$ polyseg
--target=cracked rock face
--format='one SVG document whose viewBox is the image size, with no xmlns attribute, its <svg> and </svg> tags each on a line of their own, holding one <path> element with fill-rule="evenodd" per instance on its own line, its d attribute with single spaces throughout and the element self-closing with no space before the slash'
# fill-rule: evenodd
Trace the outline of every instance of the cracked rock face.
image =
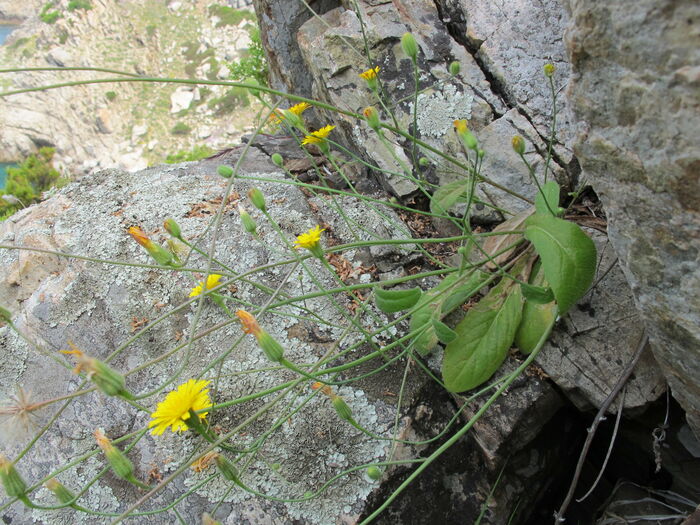
<svg viewBox="0 0 700 525">
<path fill-rule="evenodd" d="M 700 157 L 697 143 L 700 115 L 700 5 L 691 1 L 625 1 L 602 5 L 570 0 L 571 20 L 566 39 L 573 72 L 568 95 L 581 128 L 576 151 L 586 177 L 591 178 L 608 214 L 610 238 L 646 323 L 657 360 L 664 370 L 674 396 L 685 409 L 691 426 L 700 437 Z"/>
</svg>

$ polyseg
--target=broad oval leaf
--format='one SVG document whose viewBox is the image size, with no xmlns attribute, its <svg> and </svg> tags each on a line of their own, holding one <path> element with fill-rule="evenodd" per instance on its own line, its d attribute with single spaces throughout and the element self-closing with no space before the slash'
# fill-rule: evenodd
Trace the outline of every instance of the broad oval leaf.
<svg viewBox="0 0 700 525">
<path fill-rule="evenodd" d="M 431 198 L 430 207 L 431 212 L 438 215 L 446 215 L 453 206 L 460 200 L 464 201 L 468 200 L 466 194 L 470 187 L 470 181 L 465 179 L 461 179 L 443 185 L 436 190 Z"/>
<path fill-rule="evenodd" d="M 494 276 L 476 271 L 469 275 L 450 274 L 437 285 L 422 296 L 415 311 L 410 320 L 410 332 L 422 330 L 414 342 L 414 348 L 422 355 L 426 355 L 436 347 L 439 341 L 434 324 L 434 320 L 440 321 L 443 317 L 462 304 L 479 291 Z"/>
<path fill-rule="evenodd" d="M 542 191 L 537 193 L 535 200 L 535 206 L 537 214 L 556 215 L 559 207 L 560 193 L 560 187 L 555 181 L 549 181 L 542 186 Z"/>
<path fill-rule="evenodd" d="M 555 217 L 549 214 L 537 214 L 526 220 L 526 227 L 525 236 L 534 246 L 541 259 L 545 278 L 551 287 L 555 297 L 560 315 L 566 313 L 586 292 L 590 286 L 595 275 L 596 263 L 596 249 L 592 240 L 575 224 Z"/>
<path fill-rule="evenodd" d="M 446 388 L 452 392 L 460 392 L 474 388 L 488 380 L 503 362 L 512 343 L 521 318 L 522 308 L 522 296 L 519 287 L 509 280 L 503 280 L 500 284 L 492 289 L 476 306 L 471 309 L 455 329 L 457 335 L 456 339 L 446 346 L 442 367 L 442 373 Z"/>
<path fill-rule="evenodd" d="M 389 313 L 393 313 L 412 308 L 421 299 L 422 291 L 418 286 L 412 289 L 388 290 L 380 288 L 375 288 L 375 302 L 377 306 L 382 312 Z"/>
<path fill-rule="evenodd" d="M 554 321 L 555 316 L 557 315 L 556 304 L 552 295 L 549 301 L 545 303 L 534 301 L 529 298 L 525 292 L 526 288 L 520 286 L 526 300 L 523 310 L 521 321 L 515 336 L 514 342 L 523 354 L 530 354 L 536 347 L 544 333 Z M 551 288 L 548 287 L 541 265 L 541 261 L 538 261 L 532 269 L 530 284 L 531 287 L 549 290 L 551 295 Z"/>
</svg>

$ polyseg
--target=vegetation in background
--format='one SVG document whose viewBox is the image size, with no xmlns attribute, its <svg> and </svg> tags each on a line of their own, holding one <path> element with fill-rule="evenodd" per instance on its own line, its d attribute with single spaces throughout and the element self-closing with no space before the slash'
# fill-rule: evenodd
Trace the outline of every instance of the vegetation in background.
<svg viewBox="0 0 700 525">
<path fill-rule="evenodd" d="M 241 9 L 235 9 L 231 7 L 223 5 L 211 5 L 209 8 L 209 15 L 219 18 L 219 20 L 216 25 L 217 28 L 226 26 L 237 25 L 246 20 L 251 21 L 255 21 L 255 16 L 250 11 Z"/>
<path fill-rule="evenodd" d="M 210 156 L 216 151 L 205 145 L 196 145 L 190 151 L 183 150 L 173 154 L 169 154 L 164 161 L 169 164 L 191 161 L 196 161 Z"/>
<path fill-rule="evenodd" d="M 106 99 L 111 102 L 115 100 L 117 97 L 117 93 L 114 91 L 109 91 L 105 93 L 105 95 Z"/>
<path fill-rule="evenodd" d="M 192 130 L 192 128 L 188 125 L 182 122 L 179 122 L 175 124 L 171 130 L 171 134 L 176 135 L 188 135 Z"/>
<path fill-rule="evenodd" d="M 8 198 L 0 198 L 0 220 L 7 218 L 18 210 L 42 199 L 42 193 L 54 187 L 60 187 L 65 181 L 51 163 L 56 149 L 49 147 L 43 147 L 35 154 L 31 155 L 15 168 L 8 168 L 5 190 L 0 190 L 0 195 Z"/>
<path fill-rule="evenodd" d="M 228 114 L 239 108 L 248 106 L 250 103 L 247 90 L 238 87 L 234 87 L 227 91 L 223 96 L 212 99 L 206 104 L 209 108 L 214 110 L 216 116 Z"/>
<path fill-rule="evenodd" d="M 44 22 L 48 24 L 52 24 L 56 22 L 61 16 L 61 12 L 55 8 L 56 4 L 55 0 L 49 0 L 43 7 L 39 14 L 39 18 Z"/>
<path fill-rule="evenodd" d="M 80 9 L 85 10 L 89 10 L 93 8 L 89 0 L 70 0 L 67 7 L 69 11 L 72 11 Z"/>
<path fill-rule="evenodd" d="M 244 53 L 240 60 L 229 64 L 230 76 L 231 80 L 243 82 L 248 79 L 254 79 L 257 83 L 268 86 L 268 68 L 264 51 L 261 40 L 259 28 L 255 26 L 251 26 L 248 30 L 250 35 L 251 43 L 250 47 Z"/>
</svg>

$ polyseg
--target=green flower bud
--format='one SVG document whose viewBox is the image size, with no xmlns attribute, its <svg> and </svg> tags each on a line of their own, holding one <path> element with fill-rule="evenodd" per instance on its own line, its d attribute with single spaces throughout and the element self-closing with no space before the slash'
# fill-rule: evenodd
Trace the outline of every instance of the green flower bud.
<svg viewBox="0 0 700 525">
<path fill-rule="evenodd" d="M 27 485 L 15 468 L 12 462 L 9 461 L 4 455 L 0 454 L 0 477 L 6 493 L 9 498 L 18 498 L 22 499 L 26 497 Z"/>
<path fill-rule="evenodd" d="M 238 470 L 233 463 L 224 456 L 222 454 L 218 454 L 215 459 L 218 469 L 224 478 L 230 481 L 237 483 L 239 482 L 239 475 Z"/>
<path fill-rule="evenodd" d="M 220 165 L 219 167 L 218 165 L 217 171 L 219 175 L 225 178 L 230 178 L 234 173 L 234 169 L 229 166 L 224 165 Z"/>
<path fill-rule="evenodd" d="M 485 151 L 482 149 L 478 149 L 477 152 L 478 157 L 482 160 L 485 155 Z"/>
<path fill-rule="evenodd" d="M 332 397 L 332 402 L 333 406 L 340 417 L 345 420 L 350 422 L 354 422 L 351 410 L 347 404 L 342 397 L 336 395 Z"/>
<path fill-rule="evenodd" d="M 268 359 L 274 362 L 278 362 L 283 358 L 284 350 L 280 343 L 277 341 L 264 330 L 261 329 L 259 333 L 256 337 L 259 345 L 261 347 Z"/>
<path fill-rule="evenodd" d="M 172 236 L 178 239 L 182 240 L 181 230 L 179 226 L 173 218 L 169 218 L 165 220 L 164 225 L 165 230 Z"/>
<path fill-rule="evenodd" d="M 524 140 L 521 136 L 517 135 L 513 136 L 511 141 L 512 145 L 514 151 L 520 155 L 524 154 L 525 150 L 525 144 Z"/>
<path fill-rule="evenodd" d="M 45 484 L 46 488 L 53 492 L 57 499 L 61 504 L 67 504 L 75 500 L 75 495 L 68 489 L 64 485 L 54 478 L 50 478 Z"/>
<path fill-rule="evenodd" d="M 402 36 L 401 41 L 401 45 L 403 50 L 405 54 L 409 57 L 415 62 L 417 58 L 418 50 L 418 46 L 415 39 L 411 33 L 407 32 Z"/>
<path fill-rule="evenodd" d="M 252 188 L 248 193 L 248 197 L 254 206 L 261 211 L 266 212 L 266 206 L 265 199 L 263 194 L 260 190 L 256 188 Z"/>
<path fill-rule="evenodd" d="M 246 232 L 254 236 L 256 233 L 257 226 L 255 222 L 244 208 L 239 204 L 238 209 L 241 218 L 242 224 Z"/>
<path fill-rule="evenodd" d="M 284 166 L 283 165 L 283 157 L 278 153 L 274 153 L 271 157 L 272 162 L 277 166 L 280 167 Z"/>
<path fill-rule="evenodd" d="M 379 131 L 381 127 L 380 122 L 379 116 L 377 111 L 374 107 L 370 106 L 363 109 L 363 114 L 369 126 L 375 131 Z"/>
<path fill-rule="evenodd" d="M 461 67 L 459 62 L 458 61 L 454 61 L 449 64 L 449 71 L 451 75 L 455 76 L 459 74 L 460 72 Z"/>
<path fill-rule="evenodd" d="M 424 167 L 426 167 L 430 165 L 430 163 L 431 163 L 429 159 L 425 157 L 420 157 L 418 163 L 419 161 L 419 166 Z"/>
<path fill-rule="evenodd" d="M 556 68 L 553 63 L 548 63 L 543 66 L 544 75 L 549 78 L 551 78 L 554 74 L 556 70 Z"/>
<path fill-rule="evenodd" d="M 133 396 L 126 389 L 124 376 L 104 363 L 94 358 L 92 362 L 91 380 L 104 394 L 111 396 L 121 396 L 130 400 Z"/>
<path fill-rule="evenodd" d="M 380 479 L 382 475 L 381 471 L 378 467 L 374 466 L 371 466 L 367 468 L 367 474 L 370 479 L 375 480 L 375 481 Z"/>
</svg>

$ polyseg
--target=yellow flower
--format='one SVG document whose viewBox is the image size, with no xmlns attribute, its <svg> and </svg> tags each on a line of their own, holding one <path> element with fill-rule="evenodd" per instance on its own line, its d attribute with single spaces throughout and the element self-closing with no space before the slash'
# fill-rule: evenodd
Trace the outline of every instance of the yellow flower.
<svg viewBox="0 0 700 525">
<path fill-rule="evenodd" d="M 156 411 L 151 414 L 152 419 L 149 423 L 149 427 L 154 429 L 150 432 L 154 435 L 161 435 L 170 425 L 173 432 L 189 429 L 185 421 L 190 418 L 190 410 L 197 411 L 211 407 L 212 403 L 209 394 L 209 390 L 205 388 L 211 381 L 190 379 L 189 381 L 181 385 L 175 390 L 170 392 L 162 402 L 158 403 Z M 208 412 L 197 414 L 200 419 L 204 420 Z"/>
<path fill-rule="evenodd" d="M 376 79 L 380 69 L 379 65 L 374 68 L 371 68 L 359 74 L 360 77 L 367 81 L 371 81 Z"/>
<path fill-rule="evenodd" d="M 286 110 L 276 110 L 270 115 L 269 119 L 274 123 L 278 124 L 285 118 L 284 111 L 288 111 L 293 114 L 297 116 L 301 116 L 304 111 L 311 107 L 311 105 L 305 102 L 301 102 L 291 107 Z"/>
<path fill-rule="evenodd" d="M 309 104 L 305 102 L 301 102 L 289 108 L 288 111 L 295 114 L 295 115 L 300 116 L 304 111 L 310 107 L 311 107 L 310 104 Z"/>
<path fill-rule="evenodd" d="M 324 143 L 326 138 L 335 127 L 332 125 L 328 125 L 324 127 L 305 136 L 305 137 L 302 141 L 302 145 L 311 144 L 320 144 Z"/>
<path fill-rule="evenodd" d="M 297 249 L 304 248 L 309 250 L 315 257 L 323 257 L 323 251 L 320 244 L 321 233 L 326 230 L 319 227 L 321 226 L 317 226 L 311 229 L 307 232 L 299 235 L 294 244 Z"/>
<path fill-rule="evenodd" d="M 468 129 L 467 123 L 465 119 L 460 119 L 462 120 L 454 120 L 453 125 L 457 133 L 462 134 L 469 130 Z"/>
<path fill-rule="evenodd" d="M 201 282 L 190 291 L 189 297 L 195 297 L 201 295 L 205 290 L 209 290 L 217 286 L 222 276 L 218 274 L 212 274 L 207 277 L 206 282 L 206 287 L 204 281 Z"/>
</svg>

